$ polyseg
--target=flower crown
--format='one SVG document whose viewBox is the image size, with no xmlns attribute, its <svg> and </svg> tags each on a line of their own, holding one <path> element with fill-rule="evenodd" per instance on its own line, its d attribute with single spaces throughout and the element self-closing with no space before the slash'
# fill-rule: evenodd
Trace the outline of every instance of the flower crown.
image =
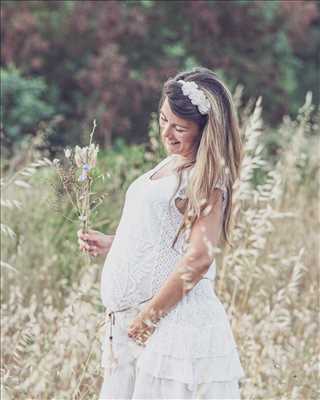
<svg viewBox="0 0 320 400">
<path fill-rule="evenodd" d="M 182 80 L 178 80 L 178 82 L 182 83 L 182 90 L 184 95 L 188 96 L 191 101 L 191 103 L 197 106 L 199 111 L 202 115 L 204 115 L 208 114 L 210 107 L 210 103 L 204 93 L 198 86 L 194 81 L 189 81 L 187 82 Z"/>
</svg>

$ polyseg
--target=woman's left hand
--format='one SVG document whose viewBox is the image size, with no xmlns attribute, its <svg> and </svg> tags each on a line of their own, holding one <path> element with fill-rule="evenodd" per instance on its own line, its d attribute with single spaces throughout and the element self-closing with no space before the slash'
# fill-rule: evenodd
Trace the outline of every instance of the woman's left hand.
<svg viewBox="0 0 320 400">
<path fill-rule="evenodd" d="M 136 317 L 130 324 L 128 328 L 128 336 L 132 338 L 139 344 L 144 344 L 154 331 L 155 330 L 155 326 L 154 325 L 148 317 L 142 313 L 139 313 Z"/>
</svg>

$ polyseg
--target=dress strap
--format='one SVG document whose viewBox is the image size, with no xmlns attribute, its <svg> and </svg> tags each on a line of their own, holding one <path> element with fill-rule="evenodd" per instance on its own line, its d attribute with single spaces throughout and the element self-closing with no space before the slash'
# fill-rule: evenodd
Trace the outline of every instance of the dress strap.
<svg viewBox="0 0 320 400">
<path fill-rule="evenodd" d="M 148 178 L 152 180 L 152 176 L 158 172 L 162 167 L 170 161 L 173 155 L 170 155 L 168 156 L 162 160 L 153 168 L 149 171 Z"/>
</svg>

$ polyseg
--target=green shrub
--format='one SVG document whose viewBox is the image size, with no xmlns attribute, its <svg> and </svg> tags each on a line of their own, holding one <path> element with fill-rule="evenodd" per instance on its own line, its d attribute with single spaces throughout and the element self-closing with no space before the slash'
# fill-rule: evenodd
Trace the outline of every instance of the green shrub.
<svg viewBox="0 0 320 400">
<path fill-rule="evenodd" d="M 4 131 L 12 142 L 20 141 L 25 134 L 34 132 L 35 127 L 42 121 L 50 119 L 54 114 L 54 108 L 48 96 L 49 89 L 44 79 L 40 77 L 36 78 L 24 78 L 21 73 L 16 67 L 12 65 L 6 69 L 1 68 L 0 75 L 1 73 L 1 119 Z"/>
</svg>

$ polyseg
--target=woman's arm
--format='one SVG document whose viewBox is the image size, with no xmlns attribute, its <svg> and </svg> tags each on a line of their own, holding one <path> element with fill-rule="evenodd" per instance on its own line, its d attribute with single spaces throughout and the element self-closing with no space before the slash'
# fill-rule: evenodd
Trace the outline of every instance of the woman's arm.
<svg viewBox="0 0 320 400">
<path fill-rule="evenodd" d="M 200 217 L 193 225 L 191 232 L 189 241 L 190 245 L 189 249 L 178 263 L 175 269 L 169 276 L 159 291 L 139 314 L 130 326 L 128 333 L 130 337 L 137 337 L 142 335 L 148 328 L 149 321 L 156 323 L 161 317 L 169 312 L 199 281 L 208 270 L 214 259 L 214 249 L 218 244 L 221 231 L 222 221 L 222 198 L 223 194 L 221 190 L 215 189 L 209 199 L 208 205 L 209 209 L 207 214 Z"/>
</svg>

